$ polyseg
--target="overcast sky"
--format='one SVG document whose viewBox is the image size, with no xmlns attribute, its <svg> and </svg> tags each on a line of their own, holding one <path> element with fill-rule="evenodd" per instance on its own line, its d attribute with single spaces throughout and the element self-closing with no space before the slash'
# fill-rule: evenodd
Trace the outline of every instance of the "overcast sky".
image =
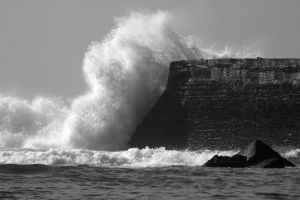
<svg viewBox="0 0 300 200">
<path fill-rule="evenodd" d="M 294 0 L 156 0 L 62 0 L 0 0 L 0 93 L 30 97 L 43 94 L 55 96 L 70 97 L 78 95 L 85 90 L 85 84 L 82 75 L 81 67 L 84 54 L 90 42 L 95 40 L 101 41 L 104 37 L 114 26 L 113 18 L 122 16 L 131 11 L 148 10 L 156 11 L 157 9 L 168 10 L 178 17 L 178 26 L 182 35 L 195 35 L 206 45 L 214 44 L 220 48 L 226 45 L 235 46 L 251 45 L 261 51 L 264 57 L 295 57 L 300 58 L 300 40 L 299 36 L 300 26 L 300 0 Z"/>
</svg>

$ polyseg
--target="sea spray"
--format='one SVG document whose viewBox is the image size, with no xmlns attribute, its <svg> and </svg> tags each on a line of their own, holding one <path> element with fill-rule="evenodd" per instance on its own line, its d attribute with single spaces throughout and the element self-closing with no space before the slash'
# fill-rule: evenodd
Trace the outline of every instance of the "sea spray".
<svg viewBox="0 0 300 200">
<path fill-rule="evenodd" d="M 52 147 L 67 148 L 81 148 L 105 150 L 119 150 L 125 148 L 135 128 L 158 98 L 164 89 L 168 74 L 168 66 L 171 61 L 185 59 L 201 59 L 203 54 L 206 58 L 233 55 L 243 56 L 240 54 L 228 53 L 228 49 L 222 54 L 200 48 L 196 41 L 186 37 L 182 37 L 173 30 L 171 21 L 175 18 L 167 11 L 158 11 L 154 13 L 134 12 L 125 17 L 116 19 L 116 27 L 106 36 L 102 42 L 91 42 L 83 62 L 83 73 L 89 89 L 80 96 L 69 101 L 53 99 L 45 97 L 39 97 L 31 101 L 23 100 L 13 97 L 6 97 L 0 96 L 0 147 L 5 148 L 11 147 L 16 148 L 43 148 L 47 149 Z"/>
<path fill-rule="evenodd" d="M 38 142 L 40 142 L 39 147 L 46 145 L 63 145 L 64 141 L 59 140 L 55 139 L 60 137 L 60 129 L 66 116 L 68 115 L 69 111 L 65 106 L 65 102 L 59 99 L 52 99 L 44 97 L 38 97 L 31 101 L 31 102 L 12 97 L 0 97 L 0 148 L 6 148 L 23 147 L 27 141 L 33 141 L 39 138 L 44 138 Z"/>
</svg>

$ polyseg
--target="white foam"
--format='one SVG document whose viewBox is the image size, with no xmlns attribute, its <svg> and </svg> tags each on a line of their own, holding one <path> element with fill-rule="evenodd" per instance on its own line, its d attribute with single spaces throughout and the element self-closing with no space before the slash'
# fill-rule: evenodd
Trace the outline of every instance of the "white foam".
<svg viewBox="0 0 300 200">
<path fill-rule="evenodd" d="M 289 158 L 293 157 L 296 158 L 300 155 L 300 149 L 292 149 L 288 151 L 284 153 L 283 152 L 283 156 Z"/>
<path fill-rule="evenodd" d="M 64 150 L 58 149 L 41 150 L 23 149 L 10 149 L 0 151 L 0 164 L 34 164 L 57 165 L 87 165 L 107 167 L 158 167 L 182 165 L 187 166 L 201 166 L 215 154 L 231 156 L 238 151 L 215 151 L 207 150 L 199 152 L 191 151 L 185 150 L 187 151 L 166 150 L 165 148 L 158 148 L 154 149 L 146 148 L 142 149 L 132 148 L 125 151 L 117 151 L 113 152 L 105 151 L 95 151 L 79 149 Z"/>
</svg>

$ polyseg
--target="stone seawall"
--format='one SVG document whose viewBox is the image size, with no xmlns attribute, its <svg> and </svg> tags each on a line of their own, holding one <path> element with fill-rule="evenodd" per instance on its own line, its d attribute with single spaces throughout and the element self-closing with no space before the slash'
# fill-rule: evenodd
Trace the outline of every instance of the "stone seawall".
<svg viewBox="0 0 300 200">
<path fill-rule="evenodd" d="M 129 145 L 140 147 L 153 147 L 164 146 L 168 148 L 188 148 L 192 149 L 211 148 L 223 148 L 243 146 L 251 141 L 259 138 L 275 145 L 299 145 L 300 139 L 300 59 L 221 59 L 182 61 L 171 62 L 168 81 L 165 91 L 152 109 L 137 128 Z"/>
</svg>

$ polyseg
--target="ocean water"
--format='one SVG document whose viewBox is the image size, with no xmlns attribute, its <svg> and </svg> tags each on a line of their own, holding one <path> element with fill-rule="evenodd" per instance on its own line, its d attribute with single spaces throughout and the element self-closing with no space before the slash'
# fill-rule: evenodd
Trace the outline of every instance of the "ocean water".
<svg viewBox="0 0 300 200">
<path fill-rule="evenodd" d="M 300 177 L 300 158 L 300 149 L 285 149 L 281 154 L 296 164 L 297 168 L 271 169 L 243 168 L 213 168 L 201 167 L 201 165 L 215 154 L 226 155 L 232 155 L 239 150 L 220 151 L 212 150 L 184 151 L 168 150 L 164 148 L 152 149 L 146 148 L 112 152 L 106 151 L 94 151 L 78 149 L 68 150 L 60 150 L 56 149 L 44 150 L 16 149 L 1 149 L 0 154 L 0 198 L 15 199 L 294 199 L 299 199 Z"/>
</svg>

